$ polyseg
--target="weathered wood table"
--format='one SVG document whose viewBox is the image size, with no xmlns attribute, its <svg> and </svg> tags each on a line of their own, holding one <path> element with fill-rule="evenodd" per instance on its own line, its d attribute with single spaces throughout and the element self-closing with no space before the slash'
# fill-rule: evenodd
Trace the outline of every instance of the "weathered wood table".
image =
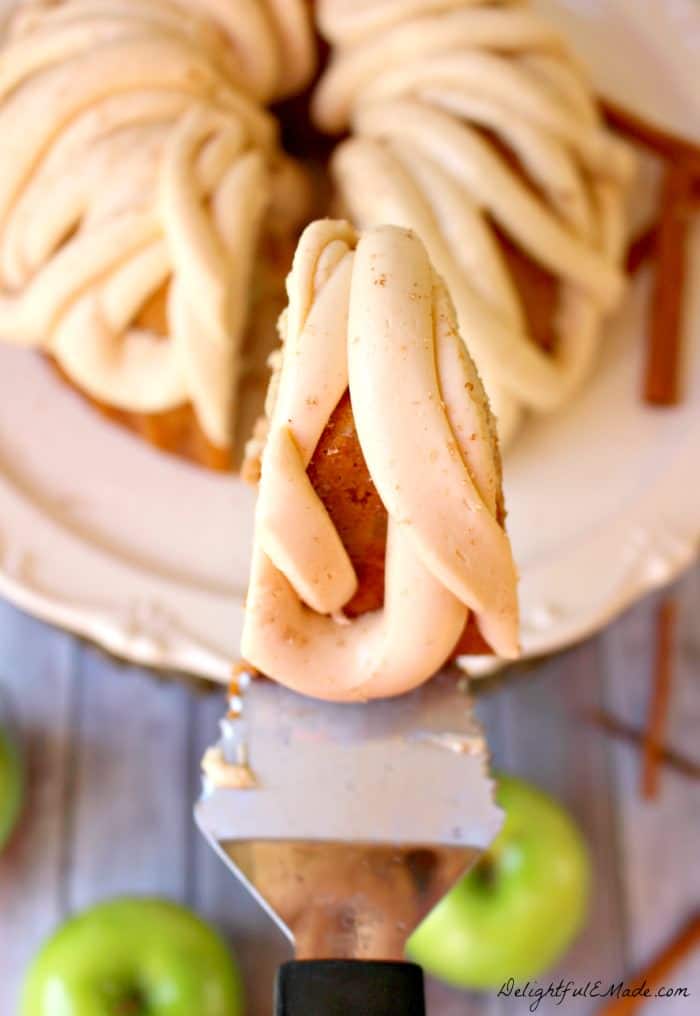
<svg viewBox="0 0 700 1016">
<path fill-rule="evenodd" d="M 198 763 L 204 747 L 214 738 L 222 703 L 221 693 L 202 693 L 109 660 L 99 652 L 0 603 L 0 685 L 9 691 L 29 755 L 29 796 L 21 828 L 0 861 L 0 1016 L 15 1016 L 23 971 L 44 936 L 66 915 L 97 900 L 123 893 L 164 895 L 187 903 L 220 927 L 241 960 L 247 983 L 249 1016 L 269 1014 L 273 971 L 288 952 L 283 940 L 196 833 L 190 813 L 199 785 Z M 568 806 L 585 830 L 595 863 L 595 891 L 588 927 L 553 976 L 608 982 L 633 973 L 663 945 L 700 902 L 700 784 L 665 768 L 659 798 L 644 804 L 639 791 L 639 754 L 636 747 L 614 741 L 582 720 L 581 711 L 602 705 L 630 724 L 643 725 L 650 683 L 654 599 L 640 604 L 599 636 L 566 653 L 485 688 L 477 700 L 497 765 L 533 780 Z M 668 741 L 697 760 L 700 750 L 700 567 L 677 585 L 681 616 Z M 430 1016 L 523 1016 L 528 1001 L 462 994 L 431 983 Z M 700 1014 L 700 954 L 676 969 L 671 983 L 688 987 L 691 998 L 648 1002 L 642 1011 L 649 1016 Z M 545 999 L 538 1013 L 596 1013 L 596 1003 L 569 1000 L 559 1008 Z"/>
</svg>

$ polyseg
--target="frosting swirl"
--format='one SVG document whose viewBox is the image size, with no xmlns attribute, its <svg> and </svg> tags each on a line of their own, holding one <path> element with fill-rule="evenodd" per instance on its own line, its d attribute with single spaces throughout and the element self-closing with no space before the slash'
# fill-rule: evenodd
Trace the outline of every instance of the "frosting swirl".
<svg viewBox="0 0 700 1016">
<path fill-rule="evenodd" d="M 25 2 L 11 19 L 0 69 L 0 132 L 5 156 L 0 184 L 0 336 L 7 341 L 43 349 L 52 354 L 69 377 L 93 397 L 123 409 L 149 413 L 192 402 L 203 430 L 214 445 L 229 446 L 239 354 L 260 227 L 278 172 L 284 168 L 277 145 L 275 124 L 259 104 L 288 93 L 309 77 L 313 63 L 313 43 L 303 0 L 192 0 L 186 5 L 164 0 L 65 0 L 59 2 Z M 138 324 L 138 315 L 150 298 L 167 286 L 167 335 L 159 335 Z"/>
<path fill-rule="evenodd" d="M 418 237 L 402 228 L 382 227 L 358 236 L 349 224 L 327 220 L 309 225 L 300 241 L 288 283 L 289 305 L 284 324 L 284 347 L 263 455 L 256 519 L 252 568 L 242 642 L 242 655 L 257 668 L 294 689 L 322 699 L 367 699 L 400 694 L 428 679 L 449 657 L 473 609 L 482 632 L 498 654 L 513 658 L 518 653 L 516 576 L 508 539 L 498 520 L 501 488 L 500 463 L 488 409 L 477 373 L 459 339 L 452 304 Z M 350 620 L 341 611 L 358 586 L 355 572 L 340 537 L 305 471 L 331 414 L 348 387 L 358 436 L 370 475 L 388 513 L 384 607 Z"/>
<path fill-rule="evenodd" d="M 387 221 L 413 229 L 421 236 L 456 305 L 460 328 L 480 369 L 504 441 L 514 433 L 524 409 L 547 412 L 563 404 L 585 377 L 596 350 L 602 317 L 616 304 L 624 287 L 620 261 L 625 238 L 623 198 L 635 165 L 629 148 L 602 125 L 590 86 L 554 29 L 522 2 L 472 0 L 320 0 L 319 22 L 334 47 L 332 60 L 314 95 L 315 122 L 332 134 L 350 127 L 353 136 L 338 146 L 331 162 L 345 211 L 360 229 Z M 503 257 L 494 226 L 560 282 L 553 349 L 547 352 L 532 341 L 518 293 Z"/>
</svg>

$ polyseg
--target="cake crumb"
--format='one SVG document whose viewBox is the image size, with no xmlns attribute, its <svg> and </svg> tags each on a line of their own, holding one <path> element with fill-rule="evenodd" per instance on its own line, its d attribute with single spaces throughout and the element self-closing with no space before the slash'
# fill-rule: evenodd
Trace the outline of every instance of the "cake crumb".
<svg viewBox="0 0 700 1016">
<path fill-rule="evenodd" d="M 254 789 L 257 785 L 253 772 L 247 765 L 238 763 L 230 763 L 226 759 L 221 745 L 215 745 L 206 750 L 201 762 L 201 769 L 215 787 L 231 789 Z"/>
</svg>

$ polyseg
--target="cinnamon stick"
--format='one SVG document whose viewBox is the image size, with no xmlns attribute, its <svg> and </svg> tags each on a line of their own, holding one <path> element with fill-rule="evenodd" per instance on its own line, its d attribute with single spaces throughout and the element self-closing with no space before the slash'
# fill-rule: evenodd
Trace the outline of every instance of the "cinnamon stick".
<svg viewBox="0 0 700 1016">
<path fill-rule="evenodd" d="M 693 174 L 693 178 L 690 198 L 691 208 L 695 210 L 700 209 L 700 173 Z"/>
<path fill-rule="evenodd" d="M 626 259 L 626 271 L 629 275 L 633 275 L 648 261 L 655 256 L 658 240 L 658 226 L 655 222 L 636 237 L 629 246 Z"/>
<path fill-rule="evenodd" d="M 639 748 L 644 743 L 644 731 L 625 723 L 605 710 L 592 710 L 583 714 L 584 719 L 610 736 Z M 694 761 L 683 754 L 662 744 L 660 748 L 660 761 L 664 764 L 678 773 L 691 779 L 700 780 L 700 763 Z"/>
<path fill-rule="evenodd" d="M 679 400 L 679 363 L 681 355 L 682 317 L 686 268 L 686 245 L 690 208 L 691 176 L 686 164 L 673 164 L 667 168 L 662 191 L 657 243 L 657 267 L 651 299 L 647 356 L 644 383 L 644 397 L 648 403 L 661 406 L 676 405 Z"/>
<path fill-rule="evenodd" d="M 638 973 L 628 985 L 630 989 L 641 986 L 645 983 L 651 992 L 662 986 L 668 986 L 668 974 L 700 945 L 700 914 L 695 914 L 665 948 L 657 956 L 646 969 Z M 617 999 L 603 1006 L 598 1016 L 630 1016 L 648 1000 L 642 995 L 635 997 L 628 997 Z"/>
<path fill-rule="evenodd" d="M 681 323 L 686 265 L 686 236 L 689 217 L 693 209 L 700 207 L 700 144 L 647 121 L 629 110 L 607 99 L 600 99 L 599 104 L 606 123 L 624 136 L 644 146 L 667 162 L 662 194 L 660 219 L 656 238 L 644 233 L 629 250 L 627 264 L 631 275 L 654 254 L 658 254 L 658 265 L 651 302 L 648 350 L 644 386 L 644 398 L 650 404 L 663 406 L 676 405 L 679 400 L 679 364 L 681 349 Z"/>
<path fill-rule="evenodd" d="M 673 133 L 655 124 L 650 123 L 631 111 L 607 99 L 601 99 L 599 104 L 604 117 L 609 126 L 664 158 L 671 161 L 682 161 L 688 163 L 692 175 L 700 175 L 700 145 L 688 139 Z"/>
<path fill-rule="evenodd" d="M 661 605 L 657 614 L 655 655 L 652 685 L 643 747 L 642 770 L 642 794 L 648 801 L 656 796 L 659 786 L 659 764 L 665 732 L 670 698 L 674 639 L 677 617 L 677 607 L 674 600 L 666 600 Z"/>
</svg>

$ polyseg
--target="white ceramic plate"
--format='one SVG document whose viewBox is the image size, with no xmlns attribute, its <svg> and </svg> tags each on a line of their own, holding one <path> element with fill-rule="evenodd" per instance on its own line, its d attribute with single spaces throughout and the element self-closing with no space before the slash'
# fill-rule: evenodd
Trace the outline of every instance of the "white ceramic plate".
<svg viewBox="0 0 700 1016">
<path fill-rule="evenodd" d="M 224 680 L 240 636 L 254 494 L 237 480 L 210 474 L 157 453 L 99 417 L 59 382 L 38 356 L 0 346 L 0 592 L 26 610 L 95 641 L 116 654 L 142 663 Z M 639 400 L 646 279 L 639 278 L 622 313 L 611 326 L 597 373 L 581 396 L 558 417 L 530 424 L 506 458 L 506 479 L 510 529 L 522 577 L 523 646 L 527 656 L 561 648 L 597 629 L 638 596 L 675 576 L 696 554 L 700 532 L 700 238 L 697 231 L 687 311 L 687 363 L 685 400 L 679 409 L 646 409 Z M 642 5 L 635 0 L 550 0 L 542 4 L 565 28 L 607 94 L 688 134 L 700 131 L 700 101 L 694 93 L 694 76 L 700 57 L 700 4 L 695 0 L 664 0 Z"/>
</svg>

